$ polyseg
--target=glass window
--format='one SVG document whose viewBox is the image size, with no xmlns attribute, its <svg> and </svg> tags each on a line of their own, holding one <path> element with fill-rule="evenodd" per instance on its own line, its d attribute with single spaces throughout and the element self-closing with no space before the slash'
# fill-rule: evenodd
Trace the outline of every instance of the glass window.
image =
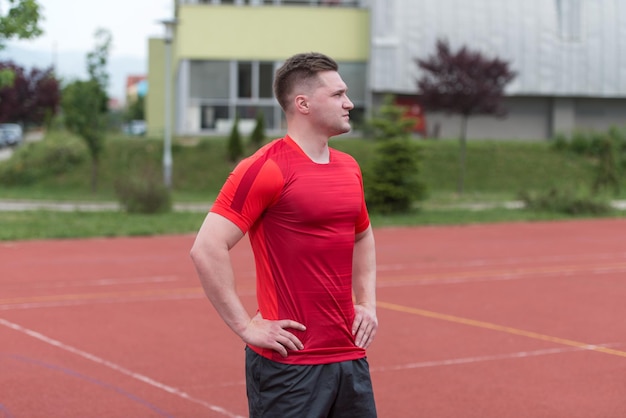
<svg viewBox="0 0 626 418">
<path fill-rule="evenodd" d="M 265 125 L 265 129 L 275 131 L 285 127 L 284 116 L 273 96 L 273 85 L 274 70 L 277 64 L 270 61 L 189 61 L 189 100 L 197 104 L 193 120 L 199 120 L 200 129 L 218 132 L 226 132 L 236 116 L 240 117 L 242 130 L 248 130 L 256 124 L 257 113 L 262 112 Z M 355 102 L 355 106 L 363 106 Z"/>
<path fill-rule="evenodd" d="M 255 106 L 251 106 L 241 105 L 236 107 L 236 111 L 240 119 L 252 119 L 256 118 L 257 111 L 257 107 Z"/>
<path fill-rule="evenodd" d="M 191 61 L 190 66 L 190 97 L 197 99 L 229 99 L 229 82 L 230 78 L 229 63 L 225 62 L 197 61 Z"/>
<path fill-rule="evenodd" d="M 215 129 L 217 125 L 218 120 L 229 120 L 228 112 L 228 106 L 218 106 L 202 105 L 201 108 L 201 129 Z"/>
<path fill-rule="evenodd" d="M 237 97 L 242 98 L 252 98 L 252 62 L 238 62 L 238 72 Z"/>
<path fill-rule="evenodd" d="M 274 128 L 274 106 L 247 106 L 241 105 L 243 106 L 237 106 L 236 111 L 238 115 L 240 120 L 254 121 L 252 125 L 256 125 L 256 118 L 259 112 L 262 112 L 264 121 L 264 126 L 265 130 Z"/>
<path fill-rule="evenodd" d="M 282 0 L 281 3 L 285 5 L 308 5 L 312 2 L 309 0 Z"/>
<path fill-rule="evenodd" d="M 273 63 L 269 62 L 261 62 L 259 65 L 259 98 L 273 98 L 273 75 L 274 77 Z"/>
</svg>

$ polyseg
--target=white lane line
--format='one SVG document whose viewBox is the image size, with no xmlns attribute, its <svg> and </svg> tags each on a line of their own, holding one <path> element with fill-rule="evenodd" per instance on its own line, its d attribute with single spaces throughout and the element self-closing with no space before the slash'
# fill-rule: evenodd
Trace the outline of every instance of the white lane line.
<svg viewBox="0 0 626 418">
<path fill-rule="evenodd" d="M 506 272 L 502 271 L 483 271 L 454 273 L 414 275 L 409 278 L 388 279 L 381 275 L 381 279 L 377 283 L 377 287 L 393 287 L 414 286 L 437 285 L 488 282 L 555 277 L 560 278 L 581 275 L 591 276 L 620 273 L 626 273 L 626 266 L 622 265 L 614 266 L 602 266 L 560 267 L 553 270 L 527 270 Z"/>
<path fill-rule="evenodd" d="M 620 260 L 626 260 L 626 253 L 600 253 L 598 254 L 555 255 L 551 256 L 523 257 L 491 258 L 489 259 L 476 259 L 452 261 L 420 261 L 409 263 L 381 263 L 376 267 L 380 271 L 393 271 L 409 269 L 412 270 L 419 269 L 426 265 L 441 267 L 458 267 L 497 266 L 524 265 L 530 263 L 534 265 L 541 263 L 568 262 L 573 261 L 579 262 L 586 261 L 592 261 L 609 260 L 613 262 Z"/>
<path fill-rule="evenodd" d="M 37 309 L 74 306 L 98 304 L 126 303 L 163 301 L 201 299 L 206 299 L 206 296 L 199 294 L 195 295 L 191 294 L 189 295 L 176 295 L 154 296 L 128 297 L 122 297 L 114 299 L 109 298 L 103 299 L 85 299 L 67 300 L 43 302 L 30 302 L 10 304 L 0 304 L 0 311 Z"/>
<path fill-rule="evenodd" d="M 503 360 L 531 357 L 589 350 L 595 347 L 605 347 L 616 346 L 619 344 L 600 344 L 583 347 L 567 347 L 527 351 L 487 356 L 481 356 L 461 358 L 433 361 L 418 362 L 392 366 L 380 366 L 371 368 L 371 372 L 382 372 L 404 370 L 433 367 L 437 367 L 466 364 Z"/>
<path fill-rule="evenodd" d="M 159 382 L 147 376 L 132 371 L 114 363 L 84 351 L 68 345 L 37 332 L 0 318 L 0 324 L 9 328 L 27 335 L 45 343 L 61 349 L 101 365 L 154 387 L 184 399 L 203 406 L 213 411 L 232 418 L 246 418 L 235 414 L 223 408 L 193 397 L 186 393 L 178 389 Z"/>
<path fill-rule="evenodd" d="M 170 282 L 174 282 L 180 279 L 176 276 L 152 276 L 148 277 L 124 278 L 108 278 L 89 280 L 80 280 L 53 282 L 23 282 L 7 283 L 7 285 L 18 285 L 21 289 L 26 288 L 30 289 L 47 288 L 85 287 L 97 287 L 132 284 L 159 283 Z"/>
</svg>

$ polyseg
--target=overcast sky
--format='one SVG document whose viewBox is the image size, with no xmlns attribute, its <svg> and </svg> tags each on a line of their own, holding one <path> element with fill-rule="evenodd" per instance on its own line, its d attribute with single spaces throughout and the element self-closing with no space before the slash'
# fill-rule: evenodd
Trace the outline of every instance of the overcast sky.
<svg viewBox="0 0 626 418">
<path fill-rule="evenodd" d="M 111 76 L 110 95 L 123 100 L 123 88 L 126 76 L 134 74 L 144 74 L 147 70 L 147 45 L 149 37 L 161 37 L 165 31 L 159 21 L 173 16 L 173 0 L 39 0 L 44 20 L 42 24 L 44 35 L 34 40 L 9 42 L 7 50 L 0 53 L 0 60 L 13 59 L 18 64 L 28 69 L 32 67 L 45 68 L 56 64 L 58 74 L 65 78 L 81 78 L 86 76 L 86 54 L 94 49 L 95 43 L 94 34 L 99 27 L 111 31 L 113 44 L 109 59 L 109 72 Z M 7 0 L 0 0 L 0 12 L 3 16 L 7 9 Z"/>
</svg>

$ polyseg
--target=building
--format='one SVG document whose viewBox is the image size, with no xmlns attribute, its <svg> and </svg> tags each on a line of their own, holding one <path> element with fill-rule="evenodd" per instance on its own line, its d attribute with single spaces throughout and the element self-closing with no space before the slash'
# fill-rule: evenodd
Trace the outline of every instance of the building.
<svg viewBox="0 0 626 418">
<path fill-rule="evenodd" d="M 125 91 L 126 103 L 131 103 L 137 100 L 141 97 L 145 97 L 147 93 L 147 88 L 148 88 L 146 75 L 128 75 L 126 79 Z"/>
<path fill-rule="evenodd" d="M 223 134 L 228 132 L 236 115 L 240 118 L 240 127 L 243 132 L 251 130 L 258 111 L 263 113 L 267 131 L 279 131 L 285 126 L 278 102 L 273 98 L 272 81 L 274 72 L 285 58 L 298 52 L 315 51 L 326 53 L 338 61 L 344 79 L 350 86 L 351 98 L 355 104 L 355 117 L 363 116 L 366 106 L 366 80 L 370 33 L 369 11 L 361 0 L 211 0 L 205 1 L 177 0 L 175 10 L 175 32 L 171 45 L 172 67 L 172 128 L 176 135 Z M 162 39 L 149 39 L 149 70 L 148 81 L 150 92 L 147 98 L 147 120 L 150 134 L 162 134 L 164 127 L 165 99 L 165 67 L 166 45 Z"/>
<path fill-rule="evenodd" d="M 472 117 L 468 126 L 468 138 L 483 138 L 545 139 L 560 133 L 568 134 L 578 129 L 604 130 L 613 125 L 626 126 L 626 2 L 621 0 L 438 0 L 376 0 L 372 6 L 372 35 L 370 91 L 374 93 L 374 103 L 378 103 L 382 94 L 389 92 L 415 96 L 419 71 L 414 59 L 427 57 L 434 52 L 437 38 L 447 39 L 454 51 L 464 45 L 492 57 L 496 56 L 507 61 L 518 75 L 507 88 L 505 104 L 509 111 L 506 120 L 487 117 Z M 438 130 L 441 137 L 459 137 L 460 119 L 426 112 L 427 130 L 431 133 Z"/>
<path fill-rule="evenodd" d="M 242 130 L 250 129 L 257 112 L 262 110 L 268 130 L 280 132 L 284 127 L 281 111 L 272 96 L 271 75 L 284 58 L 294 53 L 313 50 L 325 53 L 337 59 L 355 105 L 354 118 L 358 122 L 389 93 L 397 94 L 406 105 L 417 100 L 417 80 L 420 74 L 415 60 L 433 54 L 437 39 L 446 39 L 454 50 L 463 46 L 509 61 L 518 77 L 507 87 L 505 104 L 509 111 L 507 118 L 472 117 L 468 127 L 468 137 L 475 138 L 545 139 L 560 133 L 568 134 L 578 129 L 603 130 L 615 125 L 624 127 L 626 111 L 626 2 L 620 0 L 352 0 L 177 0 L 174 14 L 178 22 L 172 44 L 172 115 L 174 134 L 181 135 L 227 133 L 236 114 L 242 119 Z M 150 134 L 163 133 L 164 98 L 165 45 L 162 39 L 150 39 L 149 44 L 149 86 L 147 117 Z M 460 131 L 460 118 L 429 112 L 425 108 L 426 134 L 457 138 Z"/>
</svg>

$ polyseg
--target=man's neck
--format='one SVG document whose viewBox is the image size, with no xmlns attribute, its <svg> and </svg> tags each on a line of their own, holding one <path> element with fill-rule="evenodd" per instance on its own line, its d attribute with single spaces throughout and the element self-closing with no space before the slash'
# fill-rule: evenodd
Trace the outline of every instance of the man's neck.
<svg viewBox="0 0 626 418">
<path fill-rule="evenodd" d="M 287 131 L 287 134 L 302 150 L 313 162 L 320 164 L 325 164 L 329 163 L 330 159 L 328 144 L 329 137 L 327 137 L 303 134 L 296 132 Z"/>
</svg>

